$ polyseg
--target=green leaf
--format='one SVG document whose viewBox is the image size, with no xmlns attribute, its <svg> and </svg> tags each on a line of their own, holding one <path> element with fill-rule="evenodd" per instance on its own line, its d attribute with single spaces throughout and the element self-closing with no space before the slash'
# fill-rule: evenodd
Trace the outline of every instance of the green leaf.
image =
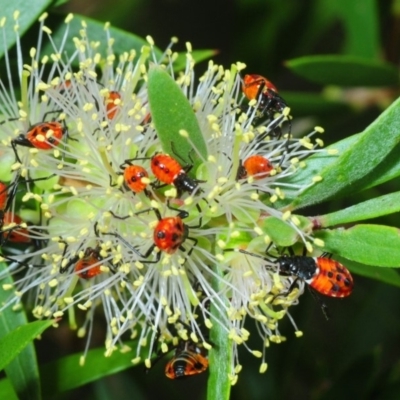
<svg viewBox="0 0 400 400">
<path fill-rule="evenodd" d="M 352 111 L 349 105 L 339 101 L 331 100 L 324 95 L 312 93 L 300 92 L 280 92 L 278 93 L 284 98 L 291 110 L 291 114 L 294 118 L 299 117 L 313 115 L 318 115 L 318 116 L 348 113 Z"/>
<path fill-rule="evenodd" d="M 15 391 L 18 395 L 19 399 L 40 399 L 41 395 L 41 391 L 39 377 L 39 372 L 33 343 L 29 343 L 21 352 L 5 369 L 8 378 Z M 12 309 L 12 307 L 8 307 L 0 313 L 0 338 L 2 338 L 19 327 L 25 326 L 28 322 L 25 314 L 21 309 L 17 312 Z M 4 290 L 0 287 L 0 304 L 5 304 L 9 299 L 12 292 Z M 12 278 L 8 276 L 2 279 L 2 285 L 13 283 Z M 0 270 L 4 268 L 5 264 L 2 264 Z"/>
<path fill-rule="evenodd" d="M 339 154 L 331 155 L 326 152 L 322 153 L 317 153 L 306 159 L 306 165 L 291 176 L 282 180 L 282 182 L 296 186 L 298 185 L 302 185 L 311 183 L 314 176 L 320 175 L 321 171 L 328 169 L 337 161 L 339 155 L 355 144 L 361 134 L 355 134 L 331 145 L 325 148 L 325 150 L 334 150 Z M 298 197 L 298 190 L 291 190 L 290 187 L 285 189 L 285 200 L 279 200 L 279 208 L 289 204 Z M 320 185 L 323 183 L 317 183 Z"/>
<path fill-rule="evenodd" d="M 322 181 L 307 188 L 294 199 L 290 206 L 292 208 L 298 208 L 324 201 L 332 197 L 352 193 L 363 189 L 368 186 L 375 175 L 375 169 L 400 141 L 400 107 L 400 99 L 398 99 L 386 110 L 361 134 L 345 142 L 341 142 L 332 146 L 341 149 L 346 142 L 350 146 L 340 152 L 338 156 L 321 155 L 322 158 L 329 157 L 322 164 L 322 168 L 318 170 L 307 168 L 307 174 L 310 180 L 303 180 L 302 184 L 311 183 L 310 171 L 322 177 Z M 299 179 L 305 178 L 300 175 L 294 179 L 299 183 Z M 313 164 L 314 168 L 318 166 L 318 162 Z M 293 183 L 289 178 L 288 182 Z"/>
<path fill-rule="evenodd" d="M 362 264 L 380 267 L 400 267 L 400 231 L 396 228 L 380 225 L 364 224 L 360 224 L 348 229 L 323 230 L 314 232 L 316 237 L 324 241 L 324 250 Z"/>
<path fill-rule="evenodd" d="M 16 394 L 11 383 L 9 379 L 5 378 L 0 380 L 0 397 L 1 399 L 14 400 L 20 400 Z"/>
<path fill-rule="evenodd" d="M 69 24 L 68 38 L 63 49 L 64 52 L 70 55 L 74 53 L 76 49 L 74 42 L 72 40 L 73 37 L 81 37 L 80 32 L 82 29 L 82 21 L 86 26 L 87 35 L 90 42 L 99 42 L 99 47 L 96 48 L 96 51 L 101 53 L 104 58 L 107 53 L 107 35 L 104 27 L 104 23 L 99 22 L 92 19 L 74 14 L 74 17 Z M 122 30 L 114 27 L 109 28 L 110 35 L 115 41 L 113 45 L 113 52 L 118 55 L 133 49 L 139 54 L 143 46 L 149 46 L 149 43 L 144 39 L 131 33 Z M 52 36 L 52 38 L 57 48 L 60 48 L 63 41 L 66 27 L 65 24 L 61 24 Z M 54 51 L 53 46 L 49 43 L 44 46 L 43 54 L 51 55 Z M 162 52 L 156 47 L 154 47 L 154 51 L 157 58 L 161 58 Z M 79 60 L 75 59 L 75 63 L 79 62 Z"/>
<path fill-rule="evenodd" d="M 70 0 L 56 0 L 54 4 L 52 5 L 55 7 L 61 6 L 62 5 L 68 2 Z"/>
<path fill-rule="evenodd" d="M 345 40 L 344 53 L 351 55 L 364 57 L 372 59 L 379 57 L 381 52 L 380 39 L 379 14 L 376 0 L 336 0 L 335 3 L 337 14 L 342 21 L 345 27 Z"/>
<path fill-rule="evenodd" d="M 207 159 L 207 148 L 195 114 L 188 100 L 178 85 L 165 70 L 158 66 L 152 66 L 149 71 L 148 78 L 148 93 L 151 115 L 164 151 L 170 154 L 176 154 L 188 164 L 192 163 L 189 157 L 193 157 L 196 168 L 201 161 L 197 158 L 196 160 L 197 153 L 192 151 L 193 147 L 199 152 L 203 159 Z M 188 139 L 180 135 L 180 130 L 184 130 L 188 133 L 191 144 Z"/>
<path fill-rule="evenodd" d="M 392 150 L 384 160 L 375 168 L 373 173 L 368 176 L 369 179 L 365 181 L 365 189 L 373 187 L 391 180 L 400 176 L 400 164 L 399 160 L 400 148 L 400 143 L 392 149 Z"/>
<path fill-rule="evenodd" d="M 79 365 L 82 357 L 82 353 L 76 354 L 62 358 L 54 362 L 45 365 L 41 367 L 43 396 L 47 398 L 54 398 L 58 393 L 82 386 L 106 376 L 122 371 L 133 366 L 132 360 L 135 356 L 130 352 L 122 352 L 114 351 L 110 357 L 104 357 L 105 349 L 104 347 L 95 349 L 89 351 L 86 358 L 83 366 Z M 133 348 L 137 348 L 137 342 L 128 342 L 126 345 Z"/>
<path fill-rule="evenodd" d="M 381 196 L 344 209 L 339 211 L 320 216 L 315 217 L 315 219 L 320 226 L 324 228 L 326 227 L 358 221 L 375 218 L 400 211 L 400 192 L 397 192 Z"/>
<path fill-rule="evenodd" d="M 18 19 L 19 33 L 22 36 L 25 31 L 33 24 L 52 2 L 52 0 L 29 0 L 29 6 L 26 0 L 16 0 L 12 1 L 3 1 L 1 5 L 1 18 L 5 16 L 7 20 L 4 28 L 6 40 L 5 41 L 6 48 L 4 47 L 3 36 L 0 40 L 0 57 L 2 57 L 6 50 L 16 43 L 16 39 L 14 29 L 15 23 L 13 15 L 16 10 L 20 11 L 20 15 Z"/>
<path fill-rule="evenodd" d="M 197 65 L 199 62 L 209 59 L 217 54 L 218 54 L 218 50 L 215 50 L 208 49 L 204 50 L 195 50 L 190 53 Z M 174 71 L 180 71 L 184 69 L 186 65 L 186 63 L 187 53 L 179 53 L 177 58 L 174 63 Z"/>
<path fill-rule="evenodd" d="M 294 59 L 285 62 L 285 65 L 295 73 L 310 81 L 325 85 L 354 86 L 365 86 L 369 87 L 384 86 L 397 86 L 399 83 L 399 76 L 397 68 L 393 65 L 381 61 L 371 60 L 359 57 L 352 56 L 332 55 L 319 55 L 315 56 L 307 56 Z"/>
<path fill-rule="evenodd" d="M 270 237 L 272 242 L 278 246 L 287 247 L 291 246 L 299 240 L 299 236 L 297 231 L 280 218 L 274 217 L 269 217 L 264 219 L 262 226 L 262 231 Z M 300 229 L 304 230 L 308 230 L 311 224 L 308 218 L 297 216 L 301 223 Z"/>
<path fill-rule="evenodd" d="M 3 370 L 14 358 L 20 354 L 22 350 L 45 330 L 55 322 L 47 319 L 46 321 L 36 321 L 20 326 L 0 339 L 0 370 Z"/>
<path fill-rule="evenodd" d="M 400 287 L 400 274 L 395 269 L 389 268 L 376 267 L 370 265 L 362 264 L 340 257 L 335 256 L 335 260 L 339 261 L 341 263 L 349 269 L 353 273 L 385 283 L 395 286 Z"/>
</svg>

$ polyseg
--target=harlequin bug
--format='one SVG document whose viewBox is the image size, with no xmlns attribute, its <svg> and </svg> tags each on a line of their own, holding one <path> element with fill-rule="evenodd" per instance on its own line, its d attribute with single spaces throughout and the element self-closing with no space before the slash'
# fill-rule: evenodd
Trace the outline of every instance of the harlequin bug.
<svg viewBox="0 0 400 400">
<path fill-rule="evenodd" d="M 281 113 L 287 105 L 283 98 L 279 95 L 276 87 L 269 80 L 264 77 L 260 75 L 254 74 L 246 74 L 243 79 L 242 91 L 248 100 L 258 99 L 260 100 L 259 107 L 260 111 L 269 113 L 269 114 L 277 112 Z"/>
<path fill-rule="evenodd" d="M 0 245 L 4 245 L 6 242 L 17 243 L 30 243 L 31 239 L 27 228 L 22 226 L 23 222 L 21 218 L 10 211 L 7 211 L 3 213 L 1 221 L 0 241 Z M 1 229 L 4 227 L 3 226 L 13 225 L 5 229 Z"/>
<path fill-rule="evenodd" d="M 0 212 L 5 210 L 8 200 L 8 186 L 4 183 L 0 181 Z"/>
<path fill-rule="evenodd" d="M 114 119 L 116 115 L 119 110 L 119 106 L 121 97 L 120 93 L 116 91 L 110 91 L 105 101 L 106 110 L 107 118 L 110 120 Z"/>
<path fill-rule="evenodd" d="M 64 122 L 63 123 L 55 121 L 46 121 L 31 125 L 26 133 L 21 133 L 15 138 L 11 140 L 11 145 L 14 151 L 17 161 L 21 162 L 16 148 L 18 145 L 31 148 L 36 148 L 42 150 L 49 150 L 59 145 L 64 135 L 67 135 L 67 129 Z M 13 118 L 11 119 L 0 122 L 0 125 L 10 121 L 15 121 L 20 119 L 18 118 Z M 58 111 L 50 111 L 45 114 L 43 118 L 45 120 L 48 115 L 55 112 L 60 112 Z"/>
<path fill-rule="evenodd" d="M 166 364 L 165 371 L 166 376 L 171 379 L 180 379 L 199 374 L 207 370 L 209 363 L 207 358 L 205 349 L 199 347 L 193 342 L 189 340 L 187 341 L 180 340 L 175 350 L 175 353 L 172 359 Z"/>
<path fill-rule="evenodd" d="M 9 210 L 12 208 L 12 204 L 21 183 L 35 182 L 49 179 L 56 175 L 52 174 L 52 175 L 45 177 L 30 179 L 18 177 L 8 185 L 7 185 L 0 181 L 0 245 L 2 245 L 8 241 L 14 243 L 33 243 L 36 248 L 40 248 L 39 243 L 40 241 L 30 235 L 36 230 L 21 225 L 25 224 L 20 217 Z M 2 229 L 4 225 L 13 225 L 5 229 Z"/>
<path fill-rule="evenodd" d="M 346 297 L 351 294 L 353 287 L 353 279 L 348 269 L 338 262 L 327 257 L 325 252 L 321 257 L 313 257 L 294 255 L 283 255 L 276 258 L 277 265 L 279 274 L 287 276 L 293 275 L 297 278 L 305 281 L 313 289 L 319 293 L 331 297 Z M 240 253 L 248 254 L 265 260 L 270 263 L 271 259 L 240 249 Z"/>
<path fill-rule="evenodd" d="M 30 241 L 29 236 L 27 229 L 18 226 L 23 222 L 20 217 L 7 210 L 11 207 L 11 203 L 15 195 L 17 187 L 17 182 L 7 185 L 0 181 L 0 245 L 4 245 L 4 243 L 8 241 L 16 243 L 18 242 L 25 243 Z M 4 225 L 9 225 L 12 224 L 12 226 L 3 230 Z"/>
<path fill-rule="evenodd" d="M 57 90 L 61 93 L 64 94 L 69 91 L 72 87 L 72 81 L 68 79 L 59 83 L 55 88 Z"/>
<path fill-rule="evenodd" d="M 281 274 L 294 275 L 308 283 L 311 288 L 324 295 L 331 297 L 346 297 L 351 294 L 353 287 L 353 279 L 349 271 L 343 265 L 336 261 L 324 256 L 318 257 L 296 256 L 281 256 L 278 260 L 279 270 Z"/>
<path fill-rule="evenodd" d="M 76 262 L 76 258 L 72 261 L 77 263 L 75 265 L 75 272 L 79 277 L 83 279 L 88 280 L 102 273 L 101 267 L 101 263 L 103 260 L 100 255 L 98 248 L 94 249 L 88 246 L 85 251 L 83 257 Z"/>
<path fill-rule="evenodd" d="M 252 100 L 254 99 L 259 101 L 258 105 L 258 109 L 262 115 L 267 115 L 269 119 L 273 119 L 275 113 L 282 113 L 287 106 L 285 101 L 278 93 L 277 89 L 274 84 L 264 77 L 256 74 L 248 74 L 244 76 L 242 88 L 243 93 L 248 100 Z M 273 131 L 279 138 L 282 134 L 280 127 L 275 127 Z M 291 129 L 291 123 L 289 118 L 288 122 L 289 126 L 289 130 L 288 134 L 290 135 Z"/>
<path fill-rule="evenodd" d="M 168 254 L 173 254 L 179 249 L 182 251 L 186 251 L 182 245 L 188 239 L 192 241 L 193 245 L 189 251 L 188 256 L 191 254 L 198 241 L 197 239 L 189 236 L 189 228 L 199 228 L 202 224 L 202 217 L 200 217 L 199 222 L 196 226 L 189 227 L 188 225 L 184 224 L 183 219 L 187 218 L 190 214 L 186 211 L 177 209 L 172 207 L 167 202 L 167 207 L 172 210 L 179 212 L 175 217 L 166 217 L 162 218 L 160 212 L 157 208 L 150 208 L 139 212 L 135 214 L 136 216 L 145 213 L 154 212 L 158 220 L 158 222 L 153 233 L 153 243 L 145 253 L 142 253 L 117 233 L 105 233 L 105 235 L 111 235 L 116 237 L 143 259 L 147 259 L 156 247 L 160 250 L 156 255 L 155 260 L 144 260 L 143 263 L 158 263 L 161 257 L 161 252 L 164 252 Z M 125 219 L 130 217 L 119 217 L 113 214 L 115 218 Z M 196 208 L 200 211 L 199 207 Z"/>
<path fill-rule="evenodd" d="M 148 176 L 147 171 L 143 167 L 138 165 L 132 164 L 128 160 L 119 167 L 123 169 L 124 181 L 126 187 L 133 191 L 131 192 L 138 193 L 144 191 L 148 194 L 146 191 L 148 184 L 147 180 Z"/>
<path fill-rule="evenodd" d="M 271 164 L 269 160 L 264 157 L 260 155 L 252 155 L 247 158 L 244 162 L 240 164 L 237 173 L 237 180 L 246 178 L 249 176 L 253 176 L 256 180 L 264 178 L 270 176 L 270 171 L 274 169 L 273 165 Z"/>
<path fill-rule="evenodd" d="M 101 269 L 101 263 L 103 262 L 103 258 L 100 255 L 100 247 L 98 246 L 94 248 L 88 247 L 84 250 L 83 254 L 78 254 L 65 262 L 62 262 L 60 266 L 59 271 L 63 275 L 70 267 L 74 265 L 74 271 L 79 277 L 87 280 L 93 278 L 103 272 Z M 60 240 L 60 243 L 64 243 L 65 247 L 64 248 L 63 255 L 62 259 L 65 260 L 64 256 L 65 257 L 68 247 L 67 243 L 63 240 Z"/>
<path fill-rule="evenodd" d="M 166 154 L 157 154 L 151 158 L 151 168 L 153 173 L 159 181 L 168 184 L 173 184 L 179 192 L 184 192 L 193 193 L 197 188 L 199 183 L 203 182 L 203 181 L 191 178 L 187 174 L 192 167 L 192 165 L 186 166 L 184 169 L 177 160 Z"/>
<path fill-rule="evenodd" d="M 175 186 L 178 192 L 178 198 L 182 192 L 187 192 L 191 194 L 198 188 L 199 183 L 204 182 L 200 180 L 189 177 L 188 174 L 193 165 L 189 165 L 184 168 L 181 165 L 176 159 L 166 154 L 155 154 L 150 160 L 151 169 L 155 177 L 162 183 Z M 132 160 L 125 160 L 125 163 L 130 163 L 130 161 L 136 160 L 149 159 L 147 158 L 136 158 Z"/>
<path fill-rule="evenodd" d="M 66 127 L 61 124 L 62 123 L 55 121 L 50 122 L 43 122 L 35 124 L 31 126 L 26 134 L 21 134 L 16 138 L 11 141 L 11 144 L 15 151 L 15 146 L 17 145 L 45 150 L 49 150 L 59 145 L 64 135 L 67 131 Z"/>
</svg>

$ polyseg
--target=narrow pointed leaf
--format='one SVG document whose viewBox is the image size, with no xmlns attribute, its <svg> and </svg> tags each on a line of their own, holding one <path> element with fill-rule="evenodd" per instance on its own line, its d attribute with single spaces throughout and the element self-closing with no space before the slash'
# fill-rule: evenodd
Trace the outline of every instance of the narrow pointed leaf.
<svg viewBox="0 0 400 400">
<path fill-rule="evenodd" d="M 148 92 L 151 116 L 157 131 L 163 150 L 172 155 L 176 154 L 188 164 L 191 164 L 190 157 L 194 159 L 196 168 L 199 163 L 199 159 L 196 163 L 196 153 L 192 151 L 192 144 L 205 160 L 207 157 L 207 148 L 195 114 L 188 100 L 178 85 L 165 70 L 158 66 L 154 66 L 149 69 L 148 86 Z M 180 135 L 180 130 L 184 130 L 188 133 L 191 144 L 188 139 Z"/>
<path fill-rule="evenodd" d="M 371 188 L 386 182 L 400 176 L 400 164 L 399 160 L 400 148 L 400 143 L 392 149 L 392 150 L 384 160 L 374 169 L 374 173 L 367 177 L 371 178 L 365 182 L 363 189 Z"/>
<path fill-rule="evenodd" d="M 331 145 L 325 148 L 326 152 L 315 154 L 306 159 L 306 165 L 290 177 L 283 179 L 283 182 L 295 185 L 307 185 L 312 184 L 312 180 L 316 175 L 320 175 L 321 171 L 328 170 L 338 159 L 339 155 L 354 145 L 359 139 L 360 134 L 355 134 Z M 298 196 L 298 191 L 287 188 L 285 191 L 285 200 L 279 200 L 279 208 L 292 203 Z M 328 154 L 328 150 L 335 150 L 336 154 L 332 155 Z M 318 185 L 322 185 L 321 181 Z"/>
<path fill-rule="evenodd" d="M 381 54 L 378 4 L 376 0 L 338 0 L 333 3 L 338 16 L 341 19 L 345 30 L 345 38 L 344 53 L 351 55 L 360 56 L 372 59 L 377 59 Z"/>
<path fill-rule="evenodd" d="M 340 262 L 344 265 L 353 273 L 385 283 L 398 287 L 400 287 L 400 275 L 397 269 L 389 268 L 385 268 L 362 264 L 340 257 L 335 257 L 336 260 Z"/>
<path fill-rule="evenodd" d="M 371 219 L 390 214 L 400 211 L 400 192 L 397 192 L 378 197 L 344 209 L 339 211 L 316 217 L 321 227 L 328 227 L 346 223 Z"/>
<path fill-rule="evenodd" d="M 332 100 L 321 94 L 302 92 L 292 92 L 280 91 L 279 94 L 284 98 L 291 110 L 291 114 L 295 118 L 312 115 L 323 116 L 330 116 L 339 114 L 352 112 L 351 108 L 348 104 L 336 100 Z"/>
<path fill-rule="evenodd" d="M 6 36 L 6 49 L 10 48 L 16 42 L 14 28 L 15 23 L 13 15 L 16 10 L 20 10 L 20 15 L 18 19 L 19 33 L 22 36 L 25 31 L 33 24 L 52 2 L 52 0 L 30 0 L 28 8 L 26 0 L 16 0 L 12 1 L 3 1 L 1 4 L 1 14 L 0 18 L 6 17 L 6 24 L 4 28 Z M 6 51 L 3 41 L 3 37 L 0 40 L 0 59 Z"/>
<path fill-rule="evenodd" d="M 39 375 L 39 371 L 36 358 L 36 355 L 33 343 L 29 343 L 13 360 L 5 369 L 8 378 L 15 391 L 20 399 L 41 399 L 41 394 Z M 13 311 L 11 307 L 6 307 L 0 314 L 0 338 L 2 338 L 19 327 L 24 326 L 28 323 L 27 318 L 23 310 Z M 12 292 L 4 290 L 0 286 L 0 304 L 5 304 Z M 8 276 L 2 279 L 2 285 L 13 283 L 12 278 Z M 1 264 L 1 269 L 5 268 L 5 264 Z"/>
<path fill-rule="evenodd" d="M 399 84 L 398 69 L 393 65 L 383 62 L 355 56 L 335 55 L 317 55 L 315 56 L 307 56 L 294 59 L 285 62 L 285 65 L 295 73 L 313 82 L 326 85 L 336 85 L 349 87 L 360 86 L 374 87 L 379 86 L 395 86 Z"/>
<path fill-rule="evenodd" d="M 4 378 L 0 380 L 0 397 L 1 399 L 14 400 L 20 400 L 14 390 L 9 379 L 5 378 Z"/>
<path fill-rule="evenodd" d="M 4 369 L 16 356 L 20 354 L 23 349 L 37 337 L 46 329 L 51 326 L 54 322 L 50 320 L 44 321 L 36 321 L 20 326 L 0 339 L 0 370 Z"/>
<path fill-rule="evenodd" d="M 367 224 L 360 224 L 348 229 L 323 230 L 315 232 L 315 237 L 322 239 L 324 242 L 324 250 L 329 252 L 335 255 L 339 255 L 350 260 L 363 264 L 380 267 L 400 267 L 400 233 L 399 229 L 387 226 Z"/>
<path fill-rule="evenodd" d="M 46 398 L 54 398 L 58 393 L 82 386 L 106 376 L 122 371 L 133 366 L 132 359 L 136 356 L 136 352 L 120 352 L 116 351 L 109 357 L 104 356 L 105 349 L 103 347 L 95 349 L 89 351 L 86 358 L 83 366 L 80 365 L 81 353 L 76 354 L 62 358 L 54 362 L 42 366 L 40 370 L 42 379 L 43 396 Z M 137 342 L 129 342 L 125 345 L 135 348 L 137 347 Z"/>
<path fill-rule="evenodd" d="M 370 184 L 374 170 L 396 146 L 400 140 L 400 131 L 397 126 L 400 126 L 400 99 L 398 99 L 370 125 L 368 126 L 362 134 L 358 135 L 352 145 L 339 152 L 339 156 L 332 156 L 333 162 L 323 164 L 323 168 L 314 173 L 322 177 L 322 181 L 306 189 L 295 198 L 291 204 L 291 208 L 298 208 L 321 202 L 337 195 L 345 194 L 348 195 L 353 192 L 360 190 Z M 311 180 L 304 182 L 308 184 Z M 312 170 L 307 171 L 308 175 Z M 323 159 L 328 156 L 322 156 Z"/>
</svg>

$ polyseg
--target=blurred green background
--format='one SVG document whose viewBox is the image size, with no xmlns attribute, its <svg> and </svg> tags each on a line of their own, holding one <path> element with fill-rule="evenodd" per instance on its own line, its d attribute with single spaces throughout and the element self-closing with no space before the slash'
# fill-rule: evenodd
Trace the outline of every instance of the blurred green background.
<svg viewBox="0 0 400 400">
<path fill-rule="evenodd" d="M 329 144 L 363 130 L 398 96 L 398 66 L 400 50 L 400 18 L 398 1 L 374 0 L 206 0 L 194 2 L 182 0 L 73 0 L 52 11 L 56 13 L 74 12 L 102 21 L 110 21 L 113 26 L 127 30 L 143 37 L 150 34 L 161 49 L 167 45 L 171 36 L 178 36 L 181 42 L 173 49 L 185 51 L 185 41 L 190 41 L 195 49 L 217 49 L 215 60 L 227 67 L 233 62 L 241 61 L 247 64 L 245 72 L 264 75 L 274 83 L 291 108 L 294 133 L 304 133 L 316 124 L 325 127 L 324 142 Z M 262 375 L 258 374 L 259 361 L 242 349 L 240 358 L 243 369 L 232 392 L 232 399 L 319 399 L 400 399 L 400 289 L 355 275 L 355 289 L 351 297 L 346 299 L 326 299 L 332 319 L 326 321 L 317 303 L 307 291 L 299 304 L 291 313 L 304 336 L 296 340 L 292 325 L 286 319 L 280 326 L 280 332 L 288 338 L 287 342 L 271 346 L 267 351 L 268 371 Z M 139 366 L 62 395 L 61 399 L 131 399 L 196 400 L 205 398 L 207 373 L 182 381 L 170 381 L 164 376 L 164 359 L 146 374 L 143 367 Z M 361 58 L 371 63 L 380 63 L 392 71 L 381 85 L 379 68 L 362 82 L 360 69 L 354 67 L 346 72 L 343 86 L 335 77 L 338 64 L 329 64 L 325 69 L 318 67 L 315 75 L 311 66 L 287 68 L 287 61 L 306 56 L 328 54 Z M 40 364 L 83 349 L 84 340 L 76 339 L 74 333 L 63 327 L 55 331 L 49 329 L 37 345 Z M 390 191 L 399 190 L 395 179 L 390 184 L 346 198 L 342 197 L 316 208 L 304 210 L 304 215 L 314 215 L 338 209 Z M 104 330 L 100 320 L 94 328 L 94 345 L 102 346 Z M 400 227 L 398 214 L 374 221 Z M 261 346 L 255 331 L 249 346 L 255 349 Z M 199 76 L 207 65 L 203 61 L 197 68 Z"/>
</svg>

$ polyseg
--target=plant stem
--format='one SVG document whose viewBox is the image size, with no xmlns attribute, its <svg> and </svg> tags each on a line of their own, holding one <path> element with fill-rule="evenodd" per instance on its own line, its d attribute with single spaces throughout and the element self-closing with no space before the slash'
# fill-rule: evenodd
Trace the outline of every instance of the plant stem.
<svg viewBox="0 0 400 400">
<path fill-rule="evenodd" d="M 210 330 L 210 340 L 213 347 L 212 348 L 209 353 L 209 369 L 210 373 L 208 381 L 208 385 L 207 400 L 228 400 L 230 396 L 230 391 L 231 385 L 230 381 L 231 371 L 232 343 L 228 336 L 228 333 L 218 321 L 223 321 L 226 317 L 226 315 L 221 315 L 220 310 L 212 301 L 211 303 L 211 314 L 213 322 L 213 325 Z M 221 280 L 214 276 L 212 284 L 215 291 L 220 293 L 220 286 Z M 222 277 L 222 273 L 218 265 L 214 269 L 215 273 Z M 227 302 L 229 299 L 221 299 Z"/>
</svg>

